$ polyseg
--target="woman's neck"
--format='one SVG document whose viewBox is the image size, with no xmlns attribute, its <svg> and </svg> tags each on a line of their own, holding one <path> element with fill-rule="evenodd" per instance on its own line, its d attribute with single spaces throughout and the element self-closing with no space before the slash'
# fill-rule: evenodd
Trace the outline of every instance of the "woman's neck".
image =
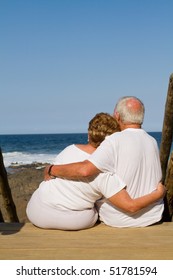
<svg viewBox="0 0 173 280">
<path fill-rule="evenodd" d="M 76 144 L 77 147 L 83 151 L 87 153 L 91 154 L 97 149 L 90 144 L 90 143 L 86 144 Z"/>
</svg>

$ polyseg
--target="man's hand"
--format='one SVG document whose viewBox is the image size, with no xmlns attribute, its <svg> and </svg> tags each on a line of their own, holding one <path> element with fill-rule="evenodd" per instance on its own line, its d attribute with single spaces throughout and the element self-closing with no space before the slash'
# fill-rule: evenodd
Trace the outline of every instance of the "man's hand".
<svg viewBox="0 0 173 280">
<path fill-rule="evenodd" d="M 157 189 L 155 190 L 159 193 L 157 194 L 160 194 L 160 198 L 164 198 L 165 195 L 167 190 L 166 189 L 166 188 L 160 181 L 158 185 L 157 184 Z"/>
<path fill-rule="evenodd" d="M 49 165 L 45 167 L 44 172 L 44 180 L 47 181 L 51 179 L 52 179 L 50 175 L 49 174 L 49 170 L 51 165 Z"/>
</svg>

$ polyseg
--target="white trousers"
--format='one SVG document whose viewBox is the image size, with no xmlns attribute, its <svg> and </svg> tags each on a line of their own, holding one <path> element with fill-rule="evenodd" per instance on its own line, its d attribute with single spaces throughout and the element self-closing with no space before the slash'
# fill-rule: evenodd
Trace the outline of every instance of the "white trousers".
<svg viewBox="0 0 173 280">
<path fill-rule="evenodd" d="M 55 207 L 42 203 L 39 198 L 38 193 L 39 192 L 35 191 L 32 196 L 27 206 L 26 211 L 27 216 L 30 222 L 34 224 L 36 226 L 42 228 L 52 229 L 71 230 L 78 230 L 88 228 L 94 226 L 98 219 L 98 213 L 96 209 L 95 208 L 83 210 L 82 211 L 66 210 L 58 209 Z"/>
</svg>

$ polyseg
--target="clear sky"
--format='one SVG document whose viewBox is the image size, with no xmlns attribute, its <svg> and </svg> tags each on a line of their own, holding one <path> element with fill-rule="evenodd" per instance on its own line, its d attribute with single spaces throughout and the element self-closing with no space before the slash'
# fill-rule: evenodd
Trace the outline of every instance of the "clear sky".
<svg viewBox="0 0 173 280">
<path fill-rule="evenodd" d="M 142 99 L 146 108 L 146 113 L 143 128 L 149 131 L 162 131 L 162 126 L 169 78 L 173 70 L 173 0 L 5 0 L 0 0 L 0 130 L 0 134 L 31 133 L 44 133 L 87 132 L 88 121 L 98 112 L 105 112 L 112 113 L 116 102 L 123 95 L 134 95 Z"/>
</svg>

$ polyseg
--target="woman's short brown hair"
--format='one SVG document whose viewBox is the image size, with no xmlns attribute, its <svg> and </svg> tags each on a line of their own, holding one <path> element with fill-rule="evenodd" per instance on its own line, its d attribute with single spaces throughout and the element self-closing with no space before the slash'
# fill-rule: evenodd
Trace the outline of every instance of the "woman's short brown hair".
<svg viewBox="0 0 173 280">
<path fill-rule="evenodd" d="M 99 113 L 95 115 L 95 117 L 89 122 L 88 133 L 89 143 L 94 147 L 98 147 L 105 138 L 107 136 L 112 134 L 112 133 L 120 131 L 119 125 L 114 117 L 107 113 Z"/>
</svg>

